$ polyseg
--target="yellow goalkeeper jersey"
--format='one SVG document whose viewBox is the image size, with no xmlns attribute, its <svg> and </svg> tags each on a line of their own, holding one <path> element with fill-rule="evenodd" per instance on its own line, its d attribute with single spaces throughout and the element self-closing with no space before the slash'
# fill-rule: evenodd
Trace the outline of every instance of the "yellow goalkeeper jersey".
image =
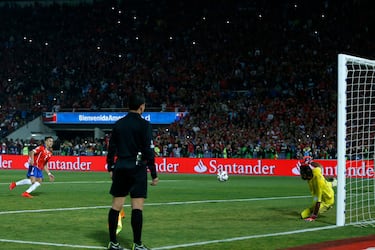
<svg viewBox="0 0 375 250">
<path fill-rule="evenodd" d="M 326 202 L 331 200 L 334 199 L 334 192 L 332 186 L 332 184 L 325 179 L 323 175 L 320 167 L 315 167 L 317 168 L 312 169 L 313 174 L 313 178 L 309 180 L 308 181 L 309 188 L 315 202 Z"/>
</svg>

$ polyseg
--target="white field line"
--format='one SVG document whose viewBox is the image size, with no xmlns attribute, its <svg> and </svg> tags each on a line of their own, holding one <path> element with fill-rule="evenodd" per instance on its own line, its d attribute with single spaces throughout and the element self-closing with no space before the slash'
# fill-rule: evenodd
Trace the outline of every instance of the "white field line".
<svg viewBox="0 0 375 250">
<path fill-rule="evenodd" d="M 219 200 L 210 200 L 188 201 L 173 202 L 155 203 L 145 203 L 145 206 L 158 206 L 179 205 L 194 204 L 213 203 L 242 202 L 257 201 L 272 200 L 295 199 L 306 198 L 311 196 L 292 196 L 290 197 L 278 197 L 256 198 L 241 199 Z M 110 206 L 92 206 L 90 207 L 82 207 L 60 208 L 43 209 L 25 210 L 2 211 L 0 211 L 0 215 L 8 214 L 31 213 L 50 212 L 69 211 L 78 210 L 99 209 L 110 208 Z M 124 207 L 129 207 L 130 205 L 129 203 L 128 205 L 124 205 Z"/>
<path fill-rule="evenodd" d="M 332 225 L 332 226 L 321 227 L 317 228 L 312 228 L 308 229 L 298 230 L 283 232 L 268 234 L 254 235 L 246 236 L 231 238 L 216 240 L 206 241 L 200 242 L 196 242 L 185 244 L 167 246 L 154 248 L 152 249 L 157 250 L 171 249 L 180 248 L 184 248 L 188 247 L 206 245 L 216 243 L 220 243 L 237 241 L 244 240 L 259 238 L 272 237 L 286 235 L 295 234 L 314 231 L 324 230 L 329 229 L 333 229 L 337 227 L 336 225 Z"/>
<path fill-rule="evenodd" d="M 45 181 L 41 184 L 43 185 L 47 185 L 64 184 L 94 184 L 107 183 L 111 183 L 111 180 L 106 180 L 108 181 L 102 180 L 104 181 L 67 181 L 61 182 L 55 181 L 53 182 Z M 180 180 L 163 180 L 163 182 L 177 182 Z M 8 186 L 10 183 L 11 182 L 6 183 L 2 182 L 0 182 L 0 185 L 4 185 Z"/>
<path fill-rule="evenodd" d="M 172 249 L 206 245 L 216 243 L 230 242 L 258 238 L 271 237 L 285 235 L 302 233 L 305 232 L 322 230 L 336 228 L 336 226 L 328 226 L 326 227 L 308 229 L 283 232 L 270 234 L 254 235 L 231 238 L 210 241 L 196 242 L 185 244 L 174 245 L 158 247 L 153 249 L 155 250 Z M 257 201 L 272 200 L 295 199 L 305 198 L 310 196 L 294 196 L 292 197 L 279 197 L 257 198 L 242 199 L 220 200 L 206 200 L 192 201 L 176 202 L 154 203 L 146 203 L 145 206 L 155 206 L 178 205 L 212 203 L 235 202 L 242 202 Z M 42 242 L 27 241 L 6 239 L 0 239 L 0 242 L 17 243 L 19 244 L 53 246 L 70 248 L 93 249 L 106 249 L 106 247 L 65 244 Z M 1 211 L 0 215 L 11 214 L 28 213 L 51 212 L 94 209 L 102 209 L 111 207 L 109 206 L 93 206 L 91 207 L 83 207 L 61 208 L 48 209 L 28 210 L 5 211 Z M 77 184 L 94 183 L 92 182 L 77 181 L 79 182 L 66 182 L 44 183 L 45 184 L 65 184 L 69 183 L 73 184 Z M 97 181 L 96 183 L 108 183 L 111 181 Z M 0 185 L 3 184 L 9 185 L 9 183 L 0 183 Z M 130 205 L 125 205 L 126 207 Z"/>
<path fill-rule="evenodd" d="M 254 235 L 246 236 L 231 238 L 216 240 L 197 242 L 192 243 L 175 245 L 165 246 L 153 248 L 155 250 L 162 250 L 169 249 L 184 248 L 196 246 L 200 246 L 217 243 L 232 242 L 236 241 L 252 239 L 270 237 L 280 236 L 287 235 L 296 234 L 308 232 L 324 230 L 337 228 L 336 224 L 331 226 L 298 230 L 283 232 L 268 234 Z M 62 247 L 86 249 L 106 249 L 106 247 L 94 246 L 76 245 L 66 244 L 62 244 L 43 242 L 38 242 L 26 241 L 16 240 L 0 239 L 0 242 L 17 243 L 21 244 L 36 245 L 55 246 Z"/>
<path fill-rule="evenodd" d="M 0 242 L 13 243 L 23 244 L 32 245 L 41 245 L 48 246 L 53 247 L 51 246 L 61 247 L 76 248 L 81 249 L 85 248 L 86 249 L 106 249 L 106 247 L 94 246 L 75 245 L 66 244 L 50 243 L 46 242 L 42 242 L 26 241 L 16 240 L 0 239 Z"/>
</svg>

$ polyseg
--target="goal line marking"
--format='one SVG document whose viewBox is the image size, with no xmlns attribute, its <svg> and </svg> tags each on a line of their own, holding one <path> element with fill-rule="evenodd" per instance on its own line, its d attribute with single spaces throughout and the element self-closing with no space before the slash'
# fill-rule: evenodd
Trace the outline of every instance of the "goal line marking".
<svg viewBox="0 0 375 250">
<path fill-rule="evenodd" d="M 175 202 L 153 203 L 146 203 L 145 206 L 154 206 L 175 205 L 198 204 L 207 203 L 213 203 L 236 202 L 258 201 L 271 200 L 294 199 L 306 198 L 311 196 L 292 196 L 290 197 L 278 197 L 256 198 L 239 199 L 219 200 L 207 200 L 187 201 Z M 82 207 L 60 208 L 43 209 L 25 210 L 2 211 L 0 211 L 0 215 L 7 214 L 31 213 L 49 212 L 68 211 L 80 210 L 95 209 L 99 209 L 110 208 L 110 206 L 92 206 L 90 207 Z M 131 204 L 127 204 L 123 206 L 128 208 Z"/>
<path fill-rule="evenodd" d="M 244 240 L 260 238 L 280 236 L 287 235 L 296 234 L 315 231 L 331 229 L 337 228 L 338 227 L 335 225 L 330 226 L 314 228 L 284 232 L 274 233 L 268 234 L 254 235 L 238 237 L 216 240 L 197 242 L 175 245 L 165 246 L 153 248 L 155 250 L 162 250 L 180 248 L 185 248 L 195 246 L 199 246 L 217 243 L 221 243 L 237 241 Z M 0 239 L 0 242 L 14 243 L 34 245 L 54 246 L 63 247 L 73 248 L 90 249 L 107 249 L 103 246 L 91 246 L 81 245 L 63 244 L 43 242 L 24 241 L 18 240 Z"/>
</svg>

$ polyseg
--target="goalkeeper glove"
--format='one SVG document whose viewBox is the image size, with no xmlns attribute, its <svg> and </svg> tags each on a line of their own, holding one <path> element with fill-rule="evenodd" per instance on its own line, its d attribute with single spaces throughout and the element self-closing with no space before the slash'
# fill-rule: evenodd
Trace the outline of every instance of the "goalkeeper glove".
<svg viewBox="0 0 375 250">
<path fill-rule="evenodd" d="M 314 214 L 312 214 L 312 215 L 304 220 L 307 222 L 311 222 L 316 221 L 314 220 L 318 217 Z"/>
</svg>

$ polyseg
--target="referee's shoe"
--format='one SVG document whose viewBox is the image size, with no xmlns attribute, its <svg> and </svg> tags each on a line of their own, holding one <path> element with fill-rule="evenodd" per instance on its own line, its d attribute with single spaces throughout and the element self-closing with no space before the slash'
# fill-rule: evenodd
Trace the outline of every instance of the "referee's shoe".
<svg viewBox="0 0 375 250">
<path fill-rule="evenodd" d="M 109 242 L 108 247 L 107 249 L 110 250 L 124 250 L 124 248 L 118 243 Z"/>
<path fill-rule="evenodd" d="M 148 248 L 144 245 L 143 244 L 139 245 L 135 243 L 133 243 L 132 248 L 132 250 L 150 250 L 150 248 Z"/>
</svg>

